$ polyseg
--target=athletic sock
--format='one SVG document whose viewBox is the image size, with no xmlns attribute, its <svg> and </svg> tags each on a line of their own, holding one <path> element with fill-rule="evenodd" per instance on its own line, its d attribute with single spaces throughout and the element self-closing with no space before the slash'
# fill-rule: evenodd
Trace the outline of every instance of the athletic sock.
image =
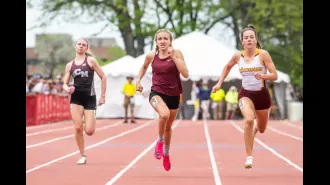
<svg viewBox="0 0 330 185">
<path fill-rule="evenodd" d="M 158 138 L 158 142 L 164 142 L 164 137 L 163 136 L 159 136 Z"/>
<path fill-rule="evenodd" d="M 164 145 L 164 156 L 168 156 L 169 154 L 169 145 Z"/>
</svg>

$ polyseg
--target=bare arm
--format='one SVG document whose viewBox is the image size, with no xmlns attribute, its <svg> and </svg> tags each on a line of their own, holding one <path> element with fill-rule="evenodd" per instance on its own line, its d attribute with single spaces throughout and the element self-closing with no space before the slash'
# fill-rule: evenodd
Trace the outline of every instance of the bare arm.
<svg viewBox="0 0 330 185">
<path fill-rule="evenodd" d="M 147 70 L 155 55 L 155 52 L 152 52 L 148 53 L 146 57 L 145 56 L 145 60 L 144 63 L 140 69 L 140 70 L 137 77 L 137 82 L 140 82 L 143 77 L 145 74 Z"/>
<path fill-rule="evenodd" d="M 235 53 L 230 60 L 226 65 L 223 70 L 221 75 L 217 83 L 217 84 L 221 86 L 225 79 L 228 75 L 233 66 L 237 64 L 237 60 L 238 61 L 241 54 L 242 53 L 238 51 L 238 52 Z"/>
<path fill-rule="evenodd" d="M 105 97 L 107 81 L 106 77 L 103 71 L 97 61 L 94 57 L 90 57 L 89 65 L 91 66 L 93 70 L 97 73 L 101 80 L 101 97 Z"/>
<path fill-rule="evenodd" d="M 269 74 L 266 74 L 262 75 L 262 79 L 265 80 L 267 80 L 274 81 L 278 79 L 277 71 L 275 66 L 270 55 L 266 50 L 262 50 L 262 52 L 260 54 L 264 63 L 264 64 L 267 68 L 269 72 Z"/>
<path fill-rule="evenodd" d="M 182 75 L 183 77 L 188 78 L 189 76 L 189 72 L 184 60 L 184 58 L 182 52 L 179 50 L 175 50 L 175 51 L 172 56 L 171 56 L 177 67 L 179 71 Z"/>
<path fill-rule="evenodd" d="M 69 64 L 68 62 L 65 68 L 65 71 L 63 81 L 63 89 L 67 91 L 68 87 L 69 89 L 68 83 L 69 85 L 70 75 L 70 71 L 72 63 L 73 62 L 69 62 Z"/>
</svg>

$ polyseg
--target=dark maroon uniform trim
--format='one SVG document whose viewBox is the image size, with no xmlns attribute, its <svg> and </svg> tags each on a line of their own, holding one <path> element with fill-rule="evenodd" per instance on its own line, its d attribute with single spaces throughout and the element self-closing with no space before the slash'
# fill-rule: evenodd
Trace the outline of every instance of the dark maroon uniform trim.
<svg viewBox="0 0 330 185">
<path fill-rule="evenodd" d="M 74 86 L 76 91 L 86 91 L 90 93 L 91 95 L 95 95 L 94 82 L 94 71 L 89 65 L 87 61 L 87 55 L 84 61 L 81 65 L 76 65 L 75 61 L 73 61 L 71 67 L 70 72 L 73 78 L 74 82 Z"/>
<path fill-rule="evenodd" d="M 253 102 L 255 109 L 255 110 L 259 110 L 268 109 L 270 108 L 272 103 L 271 102 L 270 94 L 269 93 L 268 88 L 264 87 L 259 91 L 250 91 L 246 90 L 243 88 L 239 91 L 238 98 L 238 102 L 241 98 L 245 97 L 249 98 Z"/>
<path fill-rule="evenodd" d="M 169 96 L 179 96 L 182 92 L 182 86 L 180 77 L 180 73 L 176 65 L 171 57 L 169 57 L 162 59 L 159 58 L 158 54 L 156 54 L 153 61 L 151 65 L 152 69 L 152 85 L 151 90 Z"/>
</svg>

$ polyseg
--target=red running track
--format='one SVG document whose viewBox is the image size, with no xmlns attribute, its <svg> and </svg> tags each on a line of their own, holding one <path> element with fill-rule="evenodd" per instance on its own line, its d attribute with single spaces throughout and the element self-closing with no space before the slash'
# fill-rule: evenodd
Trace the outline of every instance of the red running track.
<svg viewBox="0 0 330 185">
<path fill-rule="evenodd" d="M 279 121 L 271 121 L 264 135 L 259 133 L 256 138 L 265 145 L 263 146 L 255 140 L 254 149 L 254 158 L 253 169 L 248 170 L 244 169 L 245 153 L 243 133 L 238 130 L 243 127 L 243 121 L 202 121 L 192 122 L 188 120 L 177 121 L 173 129 L 171 151 L 172 171 L 166 172 L 162 166 L 162 160 L 156 160 L 153 156 L 154 142 L 157 137 L 157 120 L 138 120 L 138 124 L 123 124 L 118 120 L 98 120 L 96 133 L 90 137 L 85 136 L 85 146 L 93 146 L 85 151 L 89 159 L 86 165 L 76 165 L 79 156 L 74 138 L 69 136 L 73 134 L 73 127 L 70 122 L 54 124 L 37 128 L 27 128 L 27 146 L 35 146 L 27 148 L 26 177 L 27 185 L 85 185 L 89 184 L 98 185 L 115 184 L 122 185 L 141 184 L 145 185 L 152 184 L 165 184 L 178 185 L 187 184 L 228 185 L 243 184 L 247 185 L 262 184 L 272 185 L 295 184 L 302 184 L 302 171 L 303 166 L 302 159 L 302 130 Z M 291 165 L 267 149 L 269 149 L 291 161 Z M 297 125 L 302 127 L 301 123 L 292 123 Z M 70 128 L 60 130 L 66 127 Z"/>
</svg>

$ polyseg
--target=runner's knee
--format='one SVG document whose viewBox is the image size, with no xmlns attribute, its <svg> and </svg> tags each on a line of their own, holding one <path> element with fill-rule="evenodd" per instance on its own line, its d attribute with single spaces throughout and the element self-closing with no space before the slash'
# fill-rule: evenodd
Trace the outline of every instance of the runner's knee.
<svg viewBox="0 0 330 185">
<path fill-rule="evenodd" d="M 74 120 L 74 124 L 75 132 L 77 133 L 81 133 L 83 130 L 83 120 L 82 119 L 80 120 Z"/>
<path fill-rule="evenodd" d="M 254 122 L 254 116 L 247 116 L 245 119 L 245 124 L 248 126 L 253 126 Z"/>
<path fill-rule="evenodd" d="M 85 133 L 89 136 L 93 135 L 95 131 L 95 129 L 91 128 L 86 128 L 85 131 Z"/>
<path fill-rule="evenodd" d="M 159 114 L 159 118 L 166 122 L 168 121 L 170 114 L 170 112 L 168 111 L 164 111 L 160 113 Z"/>
</svg>

